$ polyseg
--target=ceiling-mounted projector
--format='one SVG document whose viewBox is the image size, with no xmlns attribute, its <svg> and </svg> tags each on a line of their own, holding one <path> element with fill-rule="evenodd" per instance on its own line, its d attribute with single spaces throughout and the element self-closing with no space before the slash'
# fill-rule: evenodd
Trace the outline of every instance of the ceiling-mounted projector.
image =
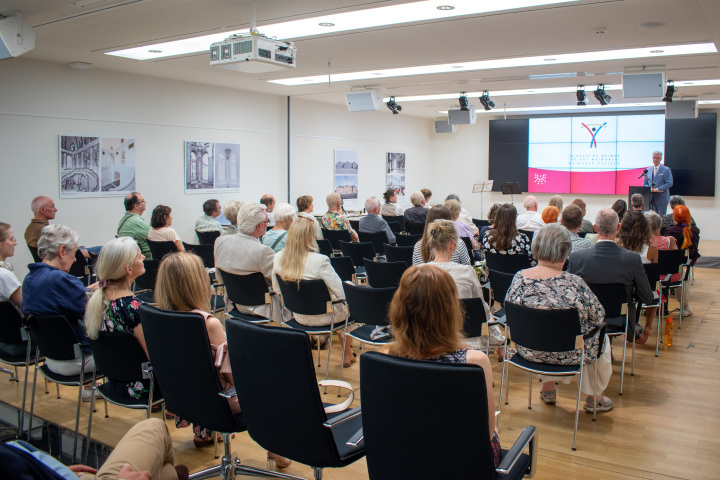
<svg viewBox="0 0 720 480">
<path fill-rule="evenodd" d="M 35 35 L 32 27 L 23 21 L 23 17 L 21 12 L 15 12 L 7 15 L 0 15 L 0 60 L 21 55 L 33 49 L 35 44 Z"/>
<path fill-rule="evenodd" d="M 247 36 L 232 36 L 221 42 L 210 44 L 210 65 L 248 73 L 262 73 L 282 70 L 296 67 L 296 48 L 292 42 L 274 40 L 260 34 L 254 34 Z"/>
</svg>

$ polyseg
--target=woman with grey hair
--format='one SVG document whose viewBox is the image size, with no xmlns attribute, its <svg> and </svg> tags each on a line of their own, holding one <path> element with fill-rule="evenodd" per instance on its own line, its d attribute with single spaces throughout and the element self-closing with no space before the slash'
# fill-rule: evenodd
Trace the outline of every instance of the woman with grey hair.
<svg viewBox="0 0 720 480">
<path fill-rule="evenodd" d="M 535 267 L 518 272 L 515 276 L 506 296 L 507 301 L 530 308 L 545 309 L 567 309 L 574 308 L 578 311 L 582 333 L 585 334 L 603 321 L 605 312 L 599 301 L 584 281 L 578 276 L 563 271 L 563 266 L 571 251 L 571 236 L 567 229 L 558 224 L 554 223 L 545 226 L 536 233 L 532 245 L 532 253 L 539 263 Z M 595 335 L 585 340 L 585 358 L 584 367 L 597 362 L 597 379 L 594 368 L 584 368 L 582 378 L 581 390 L 588 395 L 584 408 L 592 413 L 593 406 L 593 395 L 595 391 L 603 392 L 608 385 L 612 372 L 610 346 L 606 336 L 602 338 Z M 563 365 L 579 364 L 582 353 L 581 349 L 564 352 L 548 352 L 531 350 L 518 345 L 517 352 L 525 360 Z M 553 405 L 556 401 L 555 382 L 569 383 L 570 377 L 539 377 L 543 383 L 540 395 L 543 402 Z M 596 397 L 598 413 L 613 409 L 613 402 L 601 394 Z"/>
<path fill-rule="evenodd" d="M 225 217 L 231 224 L 230 230 L 224 230 L 222 235 L 228 234 L 232 234 L 236 233 L 237 225 L 237 218 L 239 209 L 244 205 L 244 203 L 236 200 L 232 200 L 227 203 L 223 209 L 223 214 Z"/>
<path fill-rule="evenodd" d="M 285 246 L 288 229 L 297 216 L 297 212 L 293 206 L 287 203 L 280 203 L 274 208 L 273 213 L 275 221 L 275 226 L 262 237 L 262 243 L 270 247 L 276 253 L 282 250 Z"/>
<path fill-rule="evenodd" d="M 87 302 L 87 289 L 80 280 L 68 273 L 75 260 L 75 255 L 79 241 L 77 233 L 62 225 L 57 224 L 44 227 L 38 242 L 38 254 L 43 262 L 28 265 L 29 271 L 24 280 L 23 288 L 22 311 L 29 315 L 62 315 L 67 318 L 81 343 L 85 346 L 88 342 L 82 319 L 84 315 Z M 82 369 L 81 360 L 58 361 L 48 358 L 47 365 L 53 372 L 65 375 L 78 375 Z M 91 372 L 94 367 L 93 355 L 85 355 L 84 372 Z M 83 401 L 90 401 L 90 393 L 83 392 Z M 85 353 L 91 353 L 88 348 Z"/>
</svg>

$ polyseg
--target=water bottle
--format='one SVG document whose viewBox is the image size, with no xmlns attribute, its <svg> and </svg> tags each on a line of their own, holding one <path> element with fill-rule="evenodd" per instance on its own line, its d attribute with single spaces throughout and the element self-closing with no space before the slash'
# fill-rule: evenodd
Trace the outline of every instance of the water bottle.
<svg viewBox="0 0 720 480">
<path fill-rule="evenodd" d="M 672 317 L 668 317 L 666 323 L 665 329 L 664 342 L 666 346 L 672 346 L 673 338 L 673 324 Z"/>
</svg>

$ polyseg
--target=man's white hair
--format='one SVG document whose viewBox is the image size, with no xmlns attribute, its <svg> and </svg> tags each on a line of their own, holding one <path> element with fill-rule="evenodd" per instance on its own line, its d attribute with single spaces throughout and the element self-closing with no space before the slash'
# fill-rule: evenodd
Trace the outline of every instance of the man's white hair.
<svg viewBox="0 0 720 480">
<path fill-rule="evenodd" d="M 287 203 L 280 203 L 273 209 L 273 215 L 276 222 L 283 222 L 290 218 L 296 218 L 296 209 L 291 205 Z"/>
<path fill-rule="evenodd" d="M 658 152 L 657 150 L 653 152 L 653 156 L 657 154 L 658 155 L 659 155 L 662 160 L 663 154 L 663 153 L 659 151 Z"/>
<path fill-rule="evenodd" d="M 373 211 L 377 208 L 381 206 L 381 203 L 378 197 L 373 196 L 368 198 L 365 203 L 365 210 L 368 212 Z"/>
<path fill-rule="evenodd" d="M 254 232 L 257 225 L 265 220 L 266 218 L 265 214 L 266 206 L 259 203 L 247 203 L 242 206 L 238 212 L 237 219 L 237 228 L 239 232 L 247 235 L 251 235 Z"/>
<path fill-rule="evenodd" d="M 537 207 L 538 203 L 537 199 L 534 195 L 529 195 L 525 197 L 524 202 L 524 208 L 528 209 L 529 208 L 533 207 Z"/>
<path fill-rule="evenodd" d="M 425 197 L 421 191 L 416 191 L 411 195 L 410 199 L 413 206 L 420 206 Z"/>
<path fill-rule="evenodd" d="M 43 207 L 52 200 L 46 196 L 37 196 L 32 200 L 31 205 L 31 209 L 33 214 L 37 215 L 42 207 Z"/>
</svg>

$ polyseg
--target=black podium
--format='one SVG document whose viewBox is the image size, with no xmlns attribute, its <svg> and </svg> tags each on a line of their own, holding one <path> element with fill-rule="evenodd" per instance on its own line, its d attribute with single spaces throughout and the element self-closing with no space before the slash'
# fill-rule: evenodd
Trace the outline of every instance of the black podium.
<svg viewBox="0 0 720 480">
<path fill-rule="evenodd" d="M 629 209 L 632 209 L 631 204 L 631 198 L 634 194 L 638 193 L 643 195 L 644 199 L 643 211 L 646 211 L 650 209 L 650 198 L 651 188 L 643 186 L 630 186 L 629 188 L 628 201 L 627 201 Z"/>
</svg>

